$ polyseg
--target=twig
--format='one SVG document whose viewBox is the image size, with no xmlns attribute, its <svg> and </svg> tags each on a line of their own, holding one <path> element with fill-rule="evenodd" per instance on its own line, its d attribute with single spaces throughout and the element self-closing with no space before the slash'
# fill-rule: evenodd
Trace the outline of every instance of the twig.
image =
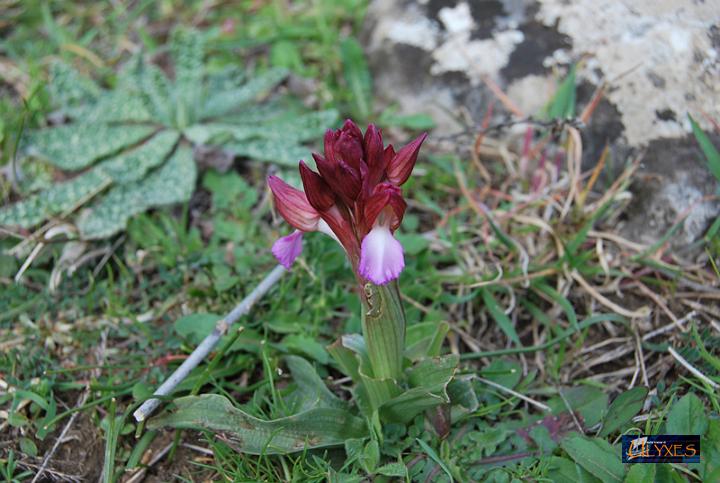
<svg viewBox="0 0 720 483">
<path fill-rule="evenodd" d="M 210 449 L 195 445 L 188 443 L 183 443 L 180 445 L 187 448 L 198 452 L 209 456 L 213 456 L 214 452 Z"/>
<path fill-rule="evenodd" d="M 642 341 L 646 341 L 656 336 L 672 330 L 673 328 L 680 327 L 683 332 L 686 331 L 682 325 L 689 320 L 692 320 L 697 314 L 697 312 L 693 310 L 693 311 L 689 313 L 677 321 L 666 325 L 646 334 L 642 336 Z"/>
<path fill-rule="evenodd" d="M 78 411 L 73 413 L 53 445 L 51 449 L 44 458 L 37 472 L 31 482 L 34 483 L 38 481 L 46 470 L 49 463 L 55 454 L 60 445 L 65 439 L 66 435 L 74 423 L 75 419 L 81 413 Z M 101 335 L 101 342 L 97 349 L 97 361 L 101 366 L 105 360 L 105 354 L 107 343 L 107 329 Z M 78 399 L 75 407 L 80 408 L 84 405 L 91 393 L 89 384 Z M 96 378 L 99 374 L 99 370 L 95 370 Z"/>
<path fill-rule="evenodd" d="M 696 368 L 693 366 L 671 347 L 668 347 L 668 352 L 682 365 L 690 372 L 704 382 L 708 384 L 715 389 L 720 388 L 720 385 L 709 378 Z"/>
<path fill-rule="evenodd" d="M 278 265 L 269 273 L 251 293 L 247 296 L 225 317 L 218 321 L 214 329 L 198 346 L 192 353 L 170 376 L 155 392 L 153 396 L 165 396 L 170 394 L 189 374 L 195 368 L 200 364 L 234 323 L 242 316 L 248 313 L 252 307 L 280 278 L 286 271 L 283 266 Z M 139 422 L 143 421 L 159 406 L 161 399 L 153 398 L 144 402 L 133 414 L 134 418 Z"/>
<path fill-rule="evenodd" d="M 60 445 L 65 439 L 66 435 L 80 413 L 75 411 L 71 416 L 53 445 L 50 451 L 46 454 L 31 483 L 37 482 L 46 470 L 49 463 Z M 80 407 L 84 405 L 90 393 L 86 390 L 81 395 L 76 403 L 76 407 Z"/>
<path fill-rule="evenodd" d="M 476 377 L 477 380 L 485 384 L 495 388 L 501 391 L 506 392 L 512 395 L 521 399 L 526 402 L 535 406 L 544 411 L 549 411 L 552 409 L 550 407 L 540 402 L 530 398 L 518 392 L 499 384 L 481 377 Z"/>
<path fill-rule="evenodd" d="M 585 434 L 583 427 L 577 418 L 572 408 L 566 398 L 561 389 L 558 389 L 558 394 L 563 402 L 572 418 L 574 423 L 578 429 L 581 434 Z"/>
<path fill-rule="evenodd" d="M 627 310 L 611 301 L 602 295 L 583 278 L 577 270 L 573 270 L 570 275 L 576 281 L 601 304 L 609 308 L 615 312 L 629 318 L 642 318 L 646 317 L 650 314 L 650 310 L 647 306 L 643 306 L 634 311 Z"/>
<path fill-rule="evenodd" d="M 647 371 L 645 363 L 645 358 L 639 334 L 634 330 L 633 332 L 636 344 L 637 354 L 638 360 L 642 374 L 644 383 L 646 387 L 650 387 L 649 379 L 647 375 Z"/>
<path fill-rule="evenodd" d="M 133 483 L 141 481 L 146 476 L 147 470 L 153 466 L 168 453 L 169 453 L 175 443 L 171 442 L 157 453 L 145 467 L 141 468 L 130 477 L 125 483 Z"/>
</svg>

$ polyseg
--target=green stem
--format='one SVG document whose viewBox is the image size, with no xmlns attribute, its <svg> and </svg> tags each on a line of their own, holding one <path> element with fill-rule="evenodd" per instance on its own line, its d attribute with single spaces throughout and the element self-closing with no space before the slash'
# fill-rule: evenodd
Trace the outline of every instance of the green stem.
<svg viewBox="0 0 720 483">
<path fill-rule="evenodd" d="M 363 334 L 373 372 L 373 377 L 380 379 L 390 379 L 399 380 L 403 372 L 403 357 L 405 346 L 405 336 L 406 320 L 400 297 L 399 289 L 396 281 L 390 284 L 379 286 L 369 283 L 365 285 L 365 298 L 363 302 L 362 325 Z"/>
</svg>

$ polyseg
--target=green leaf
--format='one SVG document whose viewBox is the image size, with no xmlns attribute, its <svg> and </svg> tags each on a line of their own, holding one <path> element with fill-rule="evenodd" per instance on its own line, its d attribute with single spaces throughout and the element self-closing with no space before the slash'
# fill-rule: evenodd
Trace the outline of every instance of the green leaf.
<svg viewBox="0 0 720 483">
<path fill-rule="evenodd" d="M 694 393 L 688 393 L 674 404 L 667 416 L 666 428 L 667 434 L 688 435 L 703 435 L 708 427 L 708 421 L 705 408 L 701 400 Z"/>
<path fill-rule="evenodd" d="M 387 402 L 403 394 L 407 394 L 407 392 L 403 393 L 402 390 L 394 379 L 388 378 L 378 378 L 368 375 L 370 371 L 361 366 L 359 373 L 360 383 L 362 391 L 358 393 L 359 405 L 363 404 L 363 398 L 365 398 L 369 409 L 374 412 L 383 406 Z"/>
<path fill-rule="evenodd" d="M 509 339 L 517 345 L 521 345 L 519 338 L 512 321 L 505 313 L 490 290 L 486 288 L 481 288 L 480 291 L 485 305 L 496 323 Z"/>
<path fill-rule="evenodd" d="M 124 229 L 129 218 L 150 208 L 188 201 L 194 189 L 197 169 L 190 150 L 183 147 L 177 150 L 166 163 L 142 180 L 113 187 L 110 191 L 81 214 L 77 222 L 81 236 L 85 239 L 106 238 Z"/>
<path fill-rule="evenodd" d="M 603 419 L 603 425 L 602 430 L 598 436 L 601 437 L 606 437 L 615 431 L 621 428 L 635 416 L 642 408 L 648 393 L 648 389 L 644 387 L 636 387 L 621 394 L 615 398 L 609 407 L 607 413 Z"/>
<path fill-rule="evenodd" d="M 32 457 L 36 457 L 38 453 L 38 449 L 33 440 L 27 437 L 20 437 L 19 444 L 20 442 L 20 450 L 26 455 Z"/>
<path fill-rule="evenodd" d="M 589 439 L 574 433 L 561 441 L 561 446 L 575 462 L 594 476 L 605 482 L 622 482 L 624 475 L 624 469 L 619 452 L 614 449 L 611 445 L 604 440 L 595 438 Z"/>
<path fill-rule="evenodd" d="M 459 361 L 459 356 L 453 354 L 448 355 L 423 359 L 406 371 L 407 377 L 411 388 L 419 387 L 423 388 L 438 387 L 445 388 L 456 371 Z"/>
<path fill-rule="evenodd" d="M 256 136 L 266 138 L 298 143 L 310 140 L 316 140 L 321 139 L 326 130 L 334 126 L 339 117 L 338 111 L 334 109 L 325 110 L 307 113 L 298 115 L 294 115 L 288 118 L 273 120 L 257 128 Z"/>
<path fill-rule="evenodd" d="M 71 212 L 112 184 L 112 179 L 102 170 L 93 169 L 66 182 L 56 184 L 41 192 L 28 197 L 11 205 L 0 208 L 0 225 L 9 226 L 17 226 L 25 228 L 31 228 L 52 216 Z"/>
<path fill-rule="evenodd" d="M 416 361 L 426 357 L 434 357 L 440 355 L 441 348 L 449 329 L 449 325 L 445 322 L 424 322 L 411 325 L 407 330 L 405 357 L 412 361 Z"/>
<path fill-rule="evenodd" d="M 233 171 L 223 174 L 210 170 L 204 176 L 202 180 L 202 186 L 211 192 L 212 196 L 213 207 L 219 210 L 229 209 L 237 205 L 248 192 L 254 192 L 251 186 L 237 173 Z"/>
<path fill-rule="evenodd" d="M 172 98 L 173 88 L 165 74 L 156 66 L 151 64 L 143 64 L 140 75 L 140 96 L 153 118 L 161 122 L 167 126 L 174 125 L 173 110 L 175 103 Z"/>
<path fill-rule="evenodd" d="M 576 313 L 572 304 L 569 300 L 551 286 L 543 282 L 532 285 L 539 291 L 544 294 L 549 298 L 560 306 L 566 314 L 569 322 L 573 328 L 577 328 L 578 321 Z"/>
<path fill-rule="evenodd" d="M 299 145 L 281 143 L 276 140 L 257 139 L 240 142 L 231 142 L 223 146 L 227 151 L 235 155 L 251 158 L 256 160 L 272 162 L 288 166 L 297 167 L 299 161 L 310 159 L 310 149 Z"/>
<path fill-rule="evenodd" d="M 229 438 L 232 446 L 243 453 L 254 454 L 287 454 L 314 448 L 343 445 L 346 439 L 367 437 L 367 426 L 363 420 L 353 416 L 345 410 L 336 408 L 316 408 L 291 416 L 267 421 L 256 418 L 233 406 L 230 400 L 223 396 L 215 394 L 208 394 L 200 396 L 189 396 L 175 400 L 176 409 L 172 413 L 151 419 L 148 423 L 149 430 L 167 427 L 186 429 L 202 429 L 225 433 Z"/>
<path fill-rule="evenodd" d="M 379 446 L 377 440 L 373 439 L 366 444 L 364 449 L 362 453 L 359 458 L 359 462 L 363 468 L 367 473 L 373 473 L 380 459 L 380 451 Z"/>
<path fill-rule="evenodd" d="M 586 386 L 577 386 L 562 391 L 565 401 L 560 397 L 553 398 L 548 403 L 555 415 L 559 414 L 570 409 L 577 412 L 582 416 L 585 427 L 592 427 L 600 421 L 607 408 L 608 402 L 608 396 L 604 392 L 597 388 Z"/>
<path fill-rule="evenodd" d="M 65 109 L 77 106 L 94 100 L 100 95 L 101 91 L 97 84 L 89 78 L 81 74 L 73 67 L 62 61 L 57 60 L 52 62 L 50 66 L 48 90 L 55 105 Z"/>
<path fill-rule="evenodd" d="M 55 184 L 40 193 L 30 196 L 19 202 L 0 209 L 0 225 L 15 226 L 29 228 L 55 215 L 68 214 L 84 204 L 113 183 L 123 183 L 141 179 L 149 169 L 163 162 L 178 139 L 178 134 L 173 132 L 162 132 L 140 147 L 118 156 L 99 163 L 93 168 L 69 181 Z"/>
<path fill-rule="evenodd" d="M 704 462 L 704 466 L 701 472 L 701 476 L 703 476 L 705 481 L 720 481 L 720 479 L 711 477 L 711 474 L 720 475 L 720 420 L 711 418 L 708 422 L 708 427 L 705 433 L 701 438 L 701 462 Z"/>
<path fill-rule="evenodd" d="M 79 170 L 89 165 L 100 158 L 111 155 L 128 146 L 136 143 L 152 133 L 153 128 L 148 126 L 111 126 L 104 124 L 72 124 L 30 132 L 25 140 L 25 146 L 28 153 L 46 160 L 61 169 L 68 170 Z"/>
<path fill-rule="evenodd" d="M 270 59 L 273 65 L 277 67 L 282 67 L 298 71 L 302 69 L 303 63 L 301 54 L 295 42 L 287 40 L 280 40 L 273 43 L 270 52 Z"/>
<path fill-rule="evenodd" d="M 315 369 L 309 362 L 302 358 L 297 356 L 286 356 L 284 359 L 292 375 L 292 379 L 298 388 L 294 396 L 300 403 L 298 407 L 306 410 L 318 407 L 340 408 L 347 409 L 347 404 L 332 393 L 329 390 L 318 375 Z"/>
<path fill-rule="evenodd" d="M 405 465 L 401 462 L 392 462 L 384 465 L 376 469 L 375 473 L 381 475 L 392 477 L 407 478 L 407 469 Z"/>
<path fill-rule="evenodd" d="M 321 364 L 327 364 L 329 360 L 329 356 L 323 345 L 318 342 L 315 338 L 305 334 L 292 334 L 283 338 L 282 343 L 289 349 L 294 352 L 297 352 L 315 360 Z"/>
<path fill-rule="evenodd" d="M 193 106 L 202 87 L 202 80 L 204 69 L 203 61 L 205 50 L 205 42 L 202 34 L 196 30 L 192 29 L 177 28 L 172 32 L 170 43 L 170 49 L 174 65 L 175 75 L 175 89 L 178 101 L 183 101 Z"/>
<path fill-rule="evenodd" d="M 404 252 L 410 255 L 414 256 L 419 254 L 429 246 L 429 240 L 421 235 L 419 234 L 413 234 L 397 233 L 396 237 L 403 247 Z"/>
<path fill-rule="evenodd" d="M 215 123 L 206 123 L 204 124 L 196 124 L 183 129 L 183 135 L 191 142 L 196 145 L 218 144 L 222 142 L 226 142 L 232 139 L 241 140 L 251 137 L 252 133 L 246 132 L 243 128 L 231 124 Z"/>
<path fill-rule="evenodd" d="M 196 144 L 214 144 L 213 140 L 227 140 L 231 138 L 235 141 L 241 142 L 254 138 L 268 139 L 276 143 L 287 144 L 295 144 L 312 139 L 320 139 L 325 131 L 334 125 L 339 113 L 335 110 L 326 110 L 298 115 L 287 118 L 244 124 L 212 123 L 195 125 L 185 130 L 185 135 Z"/>
<path fill-rule="evenodd" d="M 576 90 L 575 88 L 576 68 L 577 66 L 573 65 L 565 78 L 560 84 L 556 92 L 551 101 L 547 111 L 547 115 L 549 119 L 569 119 L 575 117 Z"/>
<path fill-rule="evenodd" d="M 125 152 L 120 155 L 99 163 L 96 168 L 106 173 L 115 183 L 124 184 L 139 181 L 152 169 L 162 164 L 166 160 L 178 141 L 180 136 L 178 132 L 173 130 L 166 130 L 155 135 L 151 139 L 135 149 Z"/>
<path fill-rule="evenodd" d="M 342 338 L 338 338 L 335 342 L 327 347 L 328 352 L 339 366 L 340 369 L 343 374 L 351 378 L 355 384 L 360 384 L 360 378 L 359 373 L 360 361 L 355 352 L 350 349 L 343 344 L 343 339 L 346 335 Z"/>
<path fill-rule="evenodd" d="M 358 405 L 365 416 L 369 417 L 385 402 L 400 394 L 401 390 L 397 383 L 392 379 L 387 378 L 383 379 L 373 377 L 369 358 L 363 337 L 357 333 L 343 336 L 327 349 L 344 372 L 352 378 L 356 385 L 355 394 Z"/>
<path fill-rule="evenodd" d="M 282 102 L 282 99 L 276 100 L 272 100 L 259 104 L 249 104 L 245 106 L 238 112 L 225 115 L 221 118 L 223 123 L 235 124 L 244 126 L 263 123 L 267 121 L 299 114 L 299 112 L 286 102 Z"/>
<path fill-rule="evenodd" d="M 566 458 L 553 456 L 550 460 L 547 476 L 552 483 L 601 483 L 601 480 L 593 476 L 580 466 L 575 464 L 570 460 Z M 650 466 L 648 465 L 635 465 L 638 466 Z"/>
<path fill-rule="evenodd" d="M 212 332 L 221 316 L 216 314 L 208 313 L 196 313 L 181 317 L 175 321 L 174 326 L 175 331 L 181 336 L 188 339 L 191 343 L 197 345 L 207 336 Z"/>
<path fill-rule="evenodd" d="M 362 119 L 366 119 L 370 116 L 372 109 L 372 79 L 361 45 L 353 38 L 349 37 L 342 42 L 340 46 L 340 55 L 342 60 L 344 77 L 346 83 L 350 91 L 353 104 L 353 110 L 358 118 Z"/>
<path fill-rule="evenodd" d="M 449 478 L 451 483 L 454 481 L 452 473 L 446 464 L 430 446 L 424 441 L 416 437 L 417 442 L 429 457 L 439 465 Z"/>
<path fill-rule="evenodd" d="M 630 465 L 630 469 L 625 478 L 624 483 L 643 483 L 656 481 L 656 472 L 657 464 L 634 464 Z"/>
<path fill-rule="evenodd" d="M 460 406 L 470 412 L 476 411 L 479 406 L 477 395 L 470 380 L 455 378 L 447 385 L 447 393 L 450 400 L 451 404 Z"/>
<path fill-rule="evenodd" d="M 210 119 L 227 114 L 237 109 L 244 104 L 266 94 L 287 77 L 288 71 L 283 68 L 274 68 L 254 77 L 241 87 L 216 93 L 210 93 L 210 96 L 206 102 L 202 111 L 201 119 Z"/>
<path fill-rule="evenodd" d="M 522 377 L 522 367 L 518 361 L 509 359 L 493 359 L 492 362 L 481 371 L 481 375 L 487 379 L 507 388 L 512 389 L 519 383 Z"/>
<path fill-rule="evenodd" d="M 557 446 L 557 444 L 550 433 L 549 429 L 542 424 L 533 426 L 528 433 L 530 437 L 535 443 L 541 453 L 546 454 L 552 453 Z"/>
<path fill-rule="evenodd" d="M 141 96 L 137 93 L 130 92 L 123 90 L 111 91 L 103 94 L 94 105 L 87 108 L 75 118 L 79 121 L 87 124 L 100 123 L 109 123 L 128 122 L 143 123 L 153 121 L 152 116 Z"/>
<path fill-rule="evenodd" d="M 719 182 L 720 180 L 720 153 L 716 147 L 712 143 L 707 135 L 700 127 L 694 119 L 688 114 L 688 118 L 691 124 L 692 130 L 696 140 L 700 146 L 704 154 L 711 172 Z"/>
<path fill-rule="evenodd" d="M 669 464 L 657 464 L 656 467 L 656 477 L 655 481 L 666 483 L 686 483 L 687 479 L 679 474 L 678 471 Z M 717 481 L 717 479 L 708 479 L 706 478 L 702 481 Z"/>
<path fill-rule="evenodd" d="M 447 387 L 454 376 L 459 359 L 455 354 L 441 357 L 423 359 L 414 367 L 407 371 L 408 378 L 411 388 L 387 401 L 380 406 L 380 413 L 384 421 L 406 423 L 422 412 L 442 404 L 451 402 L 447 392 Z"/>
</svg>

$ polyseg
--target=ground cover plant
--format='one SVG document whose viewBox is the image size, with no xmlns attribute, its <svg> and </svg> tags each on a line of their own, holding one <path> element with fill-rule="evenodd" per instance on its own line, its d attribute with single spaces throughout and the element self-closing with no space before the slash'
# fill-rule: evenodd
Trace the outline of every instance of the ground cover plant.
<svg viewBox="0 0 720 483">
<path fill-rule="evenodd" d="M 348 238 L 304 235 L 301 242 L 284 221 L 303 231 L 320 228 L 315 212 L 330 209 L 327 190 L 307 187 L 329 182 L 342 207 L 356 207 L 357 194 L 327 161 L 335 153 L 358 148 L 356 128 L 330 120 L 300 138 L 296 126 L 282 129 L 278 148 L 302 144 L 325 156 L 301 169 L 240 150 L 228 156 L 199 148 L 187 157 L 198 174 L 180 203 L 164 208 L 135 210 L 123 231 L 84 242 L 83 253 L 71 263 L 73 274 L 57 280 L 75 231 L 43 240 L 44 232 L 3 226 L 0 259 L 0 469 L 5 480 L 114 481 L 222 480 L 241 481 L 714 481 L 720 472 L 718 281 L 718 221 L 695 246 L 696 258 L 681 257 L 670 248 L 674 229 L 652 247 L 624 239 L 614 228 L 628 206 L 641 159 L 613 160 L 606 149 L 591 170 L 581 170 L 583 125 L 590 124 L 597 98 L 576 100 L 574 68 L 561 78 L 543 113 L 521 113 L 499 101 L 488 109 L 509 111 L 502 127 L 487 120 L 451 138 L 418 137 L 430 126 L 424 115 L 400 118 L 373 102 L 370 76 L 355 38 L 364 5 L 357 2 L 311 2 L 301 8 L 278 2 L 248 2 L 239 7 L 142 3 L 136 6 L 60 4 L 35 8 L 9 1 L 12 24 L 2 24 L 2 92 L 3 214 L 45 190 L 59 190 L 85 175 L 71 177 L 34 160 L 23 162 L 24 182 L 11 177 L 24 145 L 18 142 L 52 121 L 64 121 L 97 108 L 95 100 L 121 91 L 122 68 L 140 51 L 170 79 L 181 80 L 165 48 L 185 34 L 205 42 L 204 69 L 233 83 L 237 66 L 253 65 L 239 87 L 280 68 L 290 72 L 267 84 L 270 106 L 284 123 L 310 112 L 339 112 L 365 128 L 371 121 L 383 131 L 368 127 L 361 135 L 362 159 L 388 164 L 375 181 L 382 224 L 362 210 L 365 225 Z M 277 264 L 270 247 L 279 238 L 275 251 L 290 268 L 266 296 L 223 337 L 211 356 L 185 379 L 148 422 L 139 425 L 131 415 L 239 301 Z M 698 464 L 624 465 L 620 462 L 620 434 L 701 434 L 702 458 Z M 369 335 L 367 304 L 376 296 L 404 310 L 405 340 L 357 359 L 358 334 Z M 240 142 L 207 134 L 216 127 L 192 130 L 190 121 L 177 130 L 178 110 L 153 135 L 176 135 L 181 145 Z M 404 267 L 392 264 L 388 273 L 362 260 L 363 242 L 374 230 L 373 240 L 386 249 L 402 246 Z M 90 197 L 43 215 L 45 229 L 75 221 L 75 209 L 111 196 L 113 182 Z M 52 81 L 61 69 L 82 92 L 59 105 Z M 694 127 L 712 173 L 717 177 L 720 156 L 707 134 Z M 396 164 L 377 155 L 387 143 L 410 146 Z M 311 210 L 287 210 L 303 181 Z M 324 128 L 339 129 L 351 143 L 321 142 Z M 348 423 L 339 429 L 317 416 L 332 414 Z M 285 437 L 291 419 L 303 436 Z M 172 159 L 159 155 L 148 173 Z M 34 247 L 44 245 L 35 255 L 14 246 Z M 84 87 L 97 93 L 88 104 Z M 29 32 L 47 39 L 41 46 Z"/>
</svg>

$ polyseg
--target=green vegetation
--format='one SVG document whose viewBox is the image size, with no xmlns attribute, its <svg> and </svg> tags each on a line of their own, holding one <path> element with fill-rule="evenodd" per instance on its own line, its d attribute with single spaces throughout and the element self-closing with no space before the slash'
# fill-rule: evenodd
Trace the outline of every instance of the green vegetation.
<svg viewBox="0 0 720 483">
<path fill-rule="evenodd" d="M 274 449 L 297 441 L 273 440 L 280 418 L 289 418 L 297 431 L 316 431 L 323 418 L 348 413 L 349 383 L 327 349 L 340 334 L 361 332 L 360 304 L 344 254 L 330 237 L 310 236 L 296 265 L 177 390 L 146 426 L 136 424 L 131 414 L 214 327 L 276 264 L 268 248 L 286 230 L 274 214 L 264 180 L 273 171 L 298 182 L 293 161 L 321 148 L 322 131 L 344 117 L 394 127 L 384 135 L 400 146 L 433 123 L 425 115 L 399 116 L 373 99 L 372 79 L 357 39 L 365 1 L 242 2 L 236 5 L 202 2 L 40 2 L 0 1 L 0 63 L 3 81 L 0 91 L 0 197 L 0 476 L 9 481 L 30 481 L 42 467 L 45 479 L 126 479 L 266 481 L 562 481 L 712 481 L 720 479 L 720 335 L 717 325 L 719 222 L 712 224 L 698 248 L 709 253 L 707 266 L 686 263 L 671 255 L 666 239 L 651 247 L 633 243 L 612 230 L 630 201 L 627 193 L 638 165 L 631 162 L 614 180 L 605 171 L 607 151 L 589 176 L 581 176 L 573 144 L 580 128 L 571 122 L 535 124 L 530 145 L 520 153 L 503 132 L 490 131 L 479 139 L 458 139 L 458 152 L 472 151 L 468 158 L 434 150 L 431 138 L 404 193 L 411 203 L 398 235 L 407 256 L 401 283 L 411 349 L 460 361 L 453 385 L 438 384 L 438 394 L 456 403 L 380 425 L 352 411 L 342 434 L 328 433 L 287 455 Z M 666 433 L 701 434 L 702 459 L 699 464 L 623 465 L 620 461 L 620 435 Z M 573 71 L 560 82 L 541 117 L 573 119 L 577 112 Z M 178 406 L 214 421 L 199 432 L 175 417 Z M 694 123 L 694 131 L 714 174 L 718 165 L 717 148 Z M 314 405 L 303 405 L 308 393 L 318 394 Z M 448 334 L 441 348 L 428 342 Z"/>
</svg>

